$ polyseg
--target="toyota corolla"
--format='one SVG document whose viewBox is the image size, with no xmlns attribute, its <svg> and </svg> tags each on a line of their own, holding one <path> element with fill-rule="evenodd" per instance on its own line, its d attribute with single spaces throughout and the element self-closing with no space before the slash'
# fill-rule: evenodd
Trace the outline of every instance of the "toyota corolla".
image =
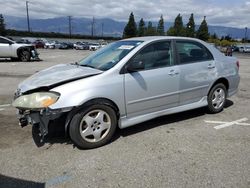
<svg viewBox="0 0 250 188">
<path fill-rule="evenodd" d="M 69 64 L 60 64 L 39 72 L 20 83 L 16 92 L 13 104 L 18 110 L 18 115 L 21 126 L 32 125 L 39 128 L 40 133 L 43 137 L 48 134 L 51 128 L 57 129 L 61 125 L 74 143 L 81 148 L 93 148 L 101 146 L 110 141 L 117 127 L 124 128 L 161 116 L 207 106 L 208 112 L 217 113 L 223 110 L 227 97 L 233 96 L 237 92 L 240 79 L 239 74 L 239 63 L 235 57 L 226 57 L 211 45 L 197 39 L 178 37 L 141 37 L 126 39 L 112 43 L 90 55 L 77 63 Z"/>
</svg>

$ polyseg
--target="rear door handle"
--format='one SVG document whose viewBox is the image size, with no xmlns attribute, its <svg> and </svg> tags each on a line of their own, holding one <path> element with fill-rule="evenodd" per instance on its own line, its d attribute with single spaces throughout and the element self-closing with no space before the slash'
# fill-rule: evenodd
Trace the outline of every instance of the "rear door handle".
<svg viewBox="0 0 250 188">
<path fill-rule="evenodd" d="M 178 75 L 180 73 L 178 72 L 177 71 L 172 69 L 172 70 L 169 71 L 168 75 L 174 76 L 172 75 Z"/>
<path fill-rule="evenodd" d="M 208 67 L 208 69 L 211 69 L 215 68 L 215 65 L 209 64 Z"/>
</svg>

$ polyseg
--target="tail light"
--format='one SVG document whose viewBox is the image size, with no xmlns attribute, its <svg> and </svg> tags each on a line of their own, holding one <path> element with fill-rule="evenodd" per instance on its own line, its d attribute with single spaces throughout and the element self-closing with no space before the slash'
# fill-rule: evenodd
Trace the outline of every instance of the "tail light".
<svg viewBox="0 0 250 188">
<path fill-rule="evenodd" d="M 239 70 L 240 65 L 238 60 L 236 63 L 236 64 Z"/>
</svg>

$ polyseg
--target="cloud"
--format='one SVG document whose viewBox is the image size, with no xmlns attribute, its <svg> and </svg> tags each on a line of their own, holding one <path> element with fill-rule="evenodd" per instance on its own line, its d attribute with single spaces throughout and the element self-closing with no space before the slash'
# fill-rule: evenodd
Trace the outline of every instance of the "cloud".
<svg viewBox="0 0 250 188">
<path fill-rule="evenodd" d="M 213 0 L 174 0 L 176 1 L 156 0 L 150 2 L 146 0 L 137 0 L 128 2 L 124 0 L 82 0 L 70 0 L 72 1 L 64 0 L 55 1 L 47 0 L 29 0 L 29 12 L 31 18 L 49 18 L 66 16 L 81 17 L 90 17 L 94 16 L 98 18 L 111 18 L 117 20 L 127 21 L 129 14 L 133 11 L 137 21 L 141 18 L 154 21 L 158 20 L 161 14 L 164 16 L 165 21 L 173 22 L 178 13 L 182 14 L 185 23 L 187 21 L 191 13 L 194 13 L 196 24 L 200 24 L 200 23 L 205 15 L 209 25 L 219 25 L 237 27 L 250 27 L 249 19 L 250 15 L 250 0 L 223 0 L 219 1 Z M 1 13 L 5 15 L 18 16 L 25 17 L 26 15 L 25 1 L 15 0 L 0 0 L 2 1 L 0 5 Z"/>
</svg>

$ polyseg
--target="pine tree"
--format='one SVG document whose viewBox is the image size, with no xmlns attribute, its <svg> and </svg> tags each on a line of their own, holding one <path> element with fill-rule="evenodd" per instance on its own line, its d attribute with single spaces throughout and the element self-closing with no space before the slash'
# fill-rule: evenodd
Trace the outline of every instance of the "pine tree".
<svg viewBox="0 0 250 188">
<path fill-rule="evenodd" d="M 175 20 L 174 26 L 175 30 L 177 36 L 185 36 L 185 30 L 183 24 L 182 17 L 179 13 Z"/>
<path fill-rule="evenodd" d="M 197 38 L 201 39 L 202 40 L 207 41 L 209 39 L 209 35 L 208 28 L 206 20 L 206 16 L 204 16 L 204 18 L 197 32 Z"/>
<path fill-rule="evenodd" d="M 176 34 L 174 27 L 170 27 L 167 32 L 167 35 L 170 36 L 175 36 Z"/>
<path fill-rule="evenodd" d="M 145 34 L 145 23 L 142 17 L 139 23 L 138 30 L 138 36 L 144 36 Z"/>
<path fill-rule="evenodd" d="M 182 17 L 179 13 L 178 15 L 175 19 L 174 26 L 169 28 L 168 32 L 167 33 L 168 35 L 173 36 L 185 36 L 185 29 L 183 25 Z"/>
<path fill-rule="evenodd" d="M 156 28 L 154 27 L 153 26 L 151 21 L 149 21 L 148 24 L 145 34 L 147 36 L 153 36 L 157 34 Z"/>
<path fill-rule="evenodd" d="M 216 33 L 215 33 L 210 37 L 213 39 L 218 39 L 218 37 Z"/>
<path fill-rule="evenodd" d="M 123 36 L 125 38 L 135 37 L 137 33 L 137 28 L 134 17 L 133 12 L 130 13 L 132 14 L 130 14 L 128 22 L 124 29 Z"/>
<path fill-rule="evenodd" d="M 5 26 L 4 19 L 4 18 L 2 14 L 0 14 L 0 34 L 1 36 L 5 36 L 6 34 Z"/>
<path fill-rule="evenodd" d="M 163 36 L 164 34 L 164 20 L 162 14 L 158 23 L 157 31 L 158 35 Z"/>
<path fill-rule="evenodd" d="M 195 36 L 195 25 L 193 13 L 192 13 L 189 19 L 189 21 L 186 26 L 186 35 L 187 37 L 191 37 L 194 38 Z"/>
</svg>

